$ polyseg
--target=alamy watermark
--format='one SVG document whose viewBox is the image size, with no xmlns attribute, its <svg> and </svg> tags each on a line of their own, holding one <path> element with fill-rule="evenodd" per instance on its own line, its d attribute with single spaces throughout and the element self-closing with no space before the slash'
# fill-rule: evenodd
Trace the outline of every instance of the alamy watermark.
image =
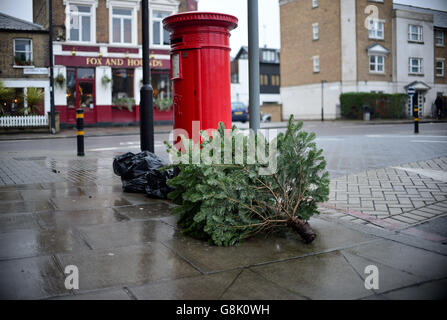
<svg viewBox="0 0 447 320">
<path fill-rule="evenodd" d="M 69 265 L 65 267 L 64 273 L 67 274 L 64 284 L 66 289 L 69 290 L 75 289 L 78 290 L 79 288 L 79 271 L 77 266 L 73 265 Z"/>
<path fill-rule="evenodd" d="M 373 265 L 369 265 L 365 267 L 364 273 L 367 275 L 364 281 L 364 285 L 367 290 L 378 289 L 379 289 L 379 271 L 377 266 Z"/>
</svg>

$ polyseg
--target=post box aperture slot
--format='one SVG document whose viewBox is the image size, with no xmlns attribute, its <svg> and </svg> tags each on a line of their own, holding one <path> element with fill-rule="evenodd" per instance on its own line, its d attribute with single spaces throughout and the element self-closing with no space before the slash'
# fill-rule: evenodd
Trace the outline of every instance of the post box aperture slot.
<svg viewBox="0 0 447 320">
<path fill-rule="evenodd" d="M 172 79 L 180 79 L 181 77 L 181 58 L 179 53 L 175 53 L 171 55 L 171 78 Z"/>
<path fill-rule="evenodd" d="M 178 38 L 171 39 L 171 45 L 172 45 L 183 42 L 183 37 L 176 37 Z"/>
</svg>

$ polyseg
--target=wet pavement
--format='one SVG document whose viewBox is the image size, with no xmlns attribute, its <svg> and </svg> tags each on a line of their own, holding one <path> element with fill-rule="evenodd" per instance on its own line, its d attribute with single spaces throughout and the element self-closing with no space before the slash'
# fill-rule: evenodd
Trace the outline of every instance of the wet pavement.
<svg viewBox="0 0 447 320">
<path fill-rule="evenodd" d="M 446 237 L 446 215 L 441 212 L 431 216 L 428 210 L 424 219 L 396 229 L 358 223 L 324 211 L 309 221 L 319 236 L 312 244 L 306 245 L 293 233 L 266 237 L 262 235 L 246 241 L 237 247 L 221 248 L 183 235 L 176 225 L 176 218 L 169 213 L 173 206 L 169 201 L 151 199 L 141 194 L 130 194 L 122 192 L 120 179 L 112 173 L 112 158 L 118 151 L 114 150 L 91 152 L 84 158 L 75 158 L 71 151 L 57 151 L 48 156 L 44 149 L 32 153 L 24 151 L 11 153 L 1 149 L 0 159 L 7 162 L 12 158 L 21 163 L 19 167 L 39 172 L 33 174 L 49 177 L 55 180 L 31 180 L 26 184 L 11 183 L 0 186 L 0 299 L 291 299 L 447 299 L 447 243 L 421 235 L 431 234 Z M 65 289 L 65 270 L 70 264 L 79 268 L 79 289 Z M 365 268 L 371 265 L 377 266 L 379 273 L 379 289 L 365 289 Z M 425 148 L 434 154 L 436 148 L 429 143 Z M 438 149 L 438 155 L 446 152 Z M 409 163 L 402 161 L 393 165 Z M 26 171 L 17 174 L 27 175 Z"/>
<path fill-rule="evenodd" d="M 112 174 L 110 159 L 75 160 L 76 175 L 70 167 L 74 160 L 53 158 L 51 162 L 43 161 L 39 164 L 43 170 L 54 169 L 64 181 L 60 182 L 5 186 L 0 188 L 0 298 L 5 299 L 271 299 L 384 299 L 446 297 L 447 249 L 444 245 L 433 242 L 419 243 L 417 247 L 413 245 L 409 236 L 404 237 L 393 231 L 370 228 L 322 215 L 310 220 L 318 235 L 314 243 L 305 246 L 295 234 L 287 233 L 282 236 L 261 236 L 248 240 L 239 246 L 227 248 L 217 247 L 182 235 L 176 226 L 176 218 L 169 213 L 173 205 L 167 201 L 150 199 L 141 194 L 126 194 L 121 191 L 121 181 Z M 377 266 L 380 272 L 379 289 L 370 291 L 364 287 L 365 267 L 372 264 Z M 67 290 L 64 285 L 65 278 L 64 269 L 70 265 L 78 266 L 79 273 L 79 290 Z M 429 222 L 419 228 L 439 228 L 430 226 L 435 222 Z"/>
</svg>

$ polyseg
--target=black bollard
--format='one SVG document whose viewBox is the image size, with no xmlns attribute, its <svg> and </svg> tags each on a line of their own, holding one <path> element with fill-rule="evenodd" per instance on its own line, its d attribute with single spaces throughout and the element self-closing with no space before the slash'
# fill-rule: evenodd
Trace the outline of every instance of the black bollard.
<svg viewBox="0 0 447 320">
<path fill-rule="evenodd" d="M 414 114 L 414 133 L 419 133 L 419 125 L 418 106 L 415 106 L 413 110 Z"/>
<path fill-rule="evenodd" d="M 80 108 L 76 110 L 76 117 L 77 137 L 77 155 L 79 156 L 83 156 L 85 155 L 84 150 L 84 109 Z"/>
</svg>

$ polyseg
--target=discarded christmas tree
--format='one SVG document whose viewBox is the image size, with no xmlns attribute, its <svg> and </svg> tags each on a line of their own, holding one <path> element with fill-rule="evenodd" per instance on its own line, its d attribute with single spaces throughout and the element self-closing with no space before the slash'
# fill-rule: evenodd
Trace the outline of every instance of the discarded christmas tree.
<svg viewBox="0 0 447 320">
<path fill-rule="evenodd" d="M 245 136 L 235 128 L 226 133 L 222 123 L 219 127 L 218 132 L 211 138 L 205 136 L 200 148 L 189 139 L 181 139 L 187 153 L 182 153 L 171 147 L 168 151 L 177 158 L 179 173 L 176 177 L 168 181 L 168 185 L 175 190 L 167 196 L 179 205 L 172 211 L 179 216 L 179 225 L 185 233 L 196 238 L 208 240 L 217 245 L 227 246 L 237 244 L 242 240 L 260 232 L 271 232 L 289 227 L 298 233 L 306 243 L 312 242 L 317 236 L 308 223 L 309 218 L 318 212 L 316 203 L 328 200 L 329 188 L 328 174 L 325 170 L 326 164 L 321 150 L 317 150 L 314 140 L 315 134 L 302 131 L 302 122 L 295 124 L 291 116 L 285 135 L 281 133 L 270 142 L 261 134 Z"/>
</svg>

